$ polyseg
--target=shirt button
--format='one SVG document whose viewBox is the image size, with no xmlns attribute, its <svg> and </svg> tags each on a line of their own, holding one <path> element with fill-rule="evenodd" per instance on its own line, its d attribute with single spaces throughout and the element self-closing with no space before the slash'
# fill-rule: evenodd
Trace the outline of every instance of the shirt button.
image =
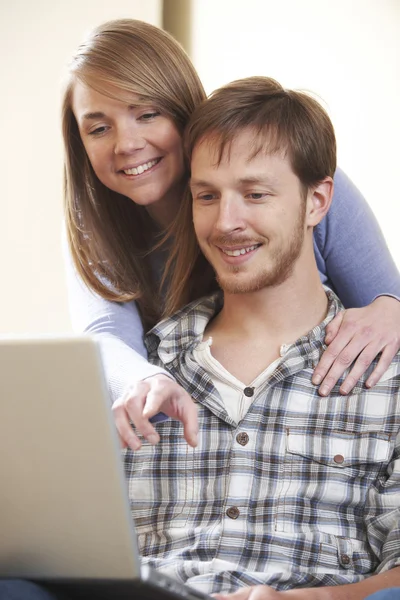
<svg viewBox="0 0 400 600">
<path fill-rule="evenodd" d="M 254 388 L 252 387 L 246 387 L 244 390 L 244 395 L 248 397 L 252 397 L 254 394 Z"/>
<path fill-rule="evenodd" d="M 235 506 L 231 507 L 229 507 L 226 512 L 227 516 L 231 518 L 232 519 L 236 519 L 239 517 L 240 513 L 239 509 Z"/>
<path fill-rule="evenodd" d="M 344 461 L 344 456 L 339 454 L 336 454 L 333 459 L 336 464 L 342 464 Z"/>
<path fill-rule="evenodd" d="M 350 557 L 346 554 L 342 554 L 341 556 L 341 560 L 342 564 L 347 565 L 349 565 L 351 561 Z"/>
<path fill-rule="evenodd" d="M 243 432 L 239 433 L 238 433 L 236 437 L 237 442 L 241 445 L 244 446 L 249 442 L 249 437 L 247 433 Z"/>
</svg>

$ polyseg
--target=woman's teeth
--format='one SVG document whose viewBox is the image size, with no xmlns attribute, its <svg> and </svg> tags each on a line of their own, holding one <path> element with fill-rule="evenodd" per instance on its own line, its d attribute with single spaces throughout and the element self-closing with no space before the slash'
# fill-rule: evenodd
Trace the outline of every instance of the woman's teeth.
<svg viewBox="0 0 400 600">
<path fill-rule="evenodd" d="M 255 245 L 250 247 L 234 250 L 225 250 L 223 249 L 222 251 L 229 256 L 233 256 L 233 257 L 246 254 L 247 253 L 254 250 L 259 246 Z"/>
<path fill-rule="evenodd" d="M 156 159 L 154 160 L 153 160 L 138 166 L 130 169 L 124 170 L 124 173 L 128 175 L 137 175 L 141 174 L 149 169 L 155 165 L 160 161 L 160 159 Z"/>
</svg>

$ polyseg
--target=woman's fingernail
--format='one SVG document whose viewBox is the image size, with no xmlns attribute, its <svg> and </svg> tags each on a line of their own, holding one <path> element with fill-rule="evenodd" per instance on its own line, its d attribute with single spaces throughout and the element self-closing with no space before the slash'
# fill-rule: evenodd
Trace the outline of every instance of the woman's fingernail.
<svg viewBox="0 0 400 600">
<path fill-rule="evenodd" d="M 319 390 L 320 395 L 325 396 L 327 396 L 329 393 L 329 387 L 327 385 L 323 385 Z"/>
<path fill-rule="evenodd" d="M 349 393 L 350 389 L 346 386 L 342 386 L 340 389 L 340 393 L 343 395 L 347 395 Z"/>
<path fill-rule="evenodd" d="M 159 439 L 159 438 L 158 434 L 152 433 L 154 434 L 151 434 L 146 438 L 150 444 L 154 445 L 158 443 Z"/>
<path fill-rule="evenodd" d="M 196 447 L 198 444 L 198 434 L 196 433 L 192 433 L 190 436 L 190 444 L 192 447 Z"/>
<path fill-rule="evenodd" d="M 317 374 L 313 376 L 312 380 L 313 384 L 318 385 L 321 383 L 322 379 L 321 375 Z"/>
</svg>

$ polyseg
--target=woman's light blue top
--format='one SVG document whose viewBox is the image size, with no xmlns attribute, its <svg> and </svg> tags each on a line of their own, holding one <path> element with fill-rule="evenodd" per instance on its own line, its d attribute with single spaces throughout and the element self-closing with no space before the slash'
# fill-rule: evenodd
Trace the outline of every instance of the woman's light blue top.
<svg viewBox="0 0 400 600">
<path fill-rule="evenodd" d="M 338 169 L 335 176 L 335 193 L 329 213 L 314 231 L 314 247 L 317 264 L 322 282 L 333 289 L 347 308 L 364 306 L 370 303 L 379 295 L 390 295 L 400 298 L 400 276 L 389 252 L 378 224 L 363 196 L 344 173 Z M 75 272 L 70 255 L 66 251 L 66 263 L 70 310 L 73 327 L 76 332 L 89 332 L 98 336 L 101 346 L 106 375 L 112 400 L 117 399 L 128 385 L 163 371 L 148 362 L 143 340 L 143 329 L 135 302 L 122 304 L 105 300 L 90 291 Z"/>
</svg>

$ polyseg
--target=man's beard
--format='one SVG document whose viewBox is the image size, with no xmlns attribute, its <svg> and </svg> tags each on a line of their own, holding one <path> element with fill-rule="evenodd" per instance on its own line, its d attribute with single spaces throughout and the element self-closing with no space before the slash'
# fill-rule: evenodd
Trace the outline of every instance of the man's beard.
<svg viewBox="0 0 400 600">
<path fill-rule="evenodd" d="M 231 294 L 244 294 L 258 291 L 267 287 L 275 287 L 280 285 L 290 277 L 294 269 L 296 262 L 300 255 L 304 240 L 304 225 L 306 205 L 302 202 L 301 210 L 289 243 L 284 248 L 280 248 L 269 257 L 269 267 L 259 270 L 253 276 L 250 272 L 246 273 L 243 281 L 231 275 L 240 274 L 243 270 L 243 266 L 228 266 L 230 274 L 225 273 L 221 275 L 216 272 L 216 277 L 219 285 L 224 292 Z M 231 237 L 229 241 L 230 245 L 238 245 L 244 241 Z M 224 238 L 226 244 L 229 238 Z"/>
</svg>

